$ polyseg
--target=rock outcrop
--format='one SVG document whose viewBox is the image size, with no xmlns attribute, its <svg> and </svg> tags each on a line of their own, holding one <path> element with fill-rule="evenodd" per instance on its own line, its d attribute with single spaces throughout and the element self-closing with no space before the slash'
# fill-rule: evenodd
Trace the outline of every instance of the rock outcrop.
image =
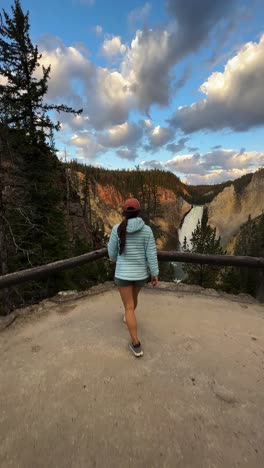
<svg viewBox="0 0 264 468">
<path fill-rule="evenodd" d="M 208 204 L 208 221 L 211 226 L 216 228 L 217 234 L 221 236 L 223 244 L 225 247 L 238 232 L 241 225 L 247 221 L 249 216 L 253 219 L 261 214 L 264 210 L 264 171 L 259 169 L 253 176 L 249 184 L 240 191 L 237 191 L 234 185 L 227 187 L 213 199 L 211 203 Z"/>
</svg>

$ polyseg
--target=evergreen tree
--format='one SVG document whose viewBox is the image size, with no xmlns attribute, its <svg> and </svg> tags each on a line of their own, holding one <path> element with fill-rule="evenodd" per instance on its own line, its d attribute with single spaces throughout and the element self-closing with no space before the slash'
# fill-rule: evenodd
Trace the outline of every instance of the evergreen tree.
<svg viewBox="0 0 264 468">
<path fill-rule="evenodd" d="M 50 117 L 49 111 L 81 113 L 63 105 L 46 104 L 44 99 L 48 89 L 48 82 L 50 75 L 50 68 L 42 67 L 42 72 L 38 71 L 41 57 L 37 47 L 33 45 L 29 33 L 29 13 L 24 14 L 19 0 L 14 0 L 11 17 L 3 10 L 3 22 L 0 32 L 0 75 L 2 79 L 0 87 L 0 129 L 4 130 L 6 147 L 9 147 L 10 159 L 9 164 L 14 168 L 15 176 L 11 179 L 18 185 L 14 191 L 14 199 L 4 200 L 5 205 L 1 208 L 0 233 L 8 233 L 8 270 L 13 271 L 50 262 L 67 257 L 69 250 L 68 232 L 63 209 L 63 168 L 56 156 L 53 144 L 53 131 L 59 129 L 59 123 L 53 123 Z M 45 281 L 33 282 L 13 289 L 13 302 L 15 293 L 20 300 L 34 301 L 67 287 L 64 274 L 57 274 Z M 2 193 L 5 187 L 0 187 L 1 191 L 0 197 L 3 202 Z"/>
<path fill-rule="evenodd" d="M 250 294 L 254 296 L 262 295 L 264 285 L 263 272 L 259 269 L 245 268 L 247 267 L 240 268 L 228 267 L 230 268 L 225 268 L 222 274 L 222 287 L 228 292 L 237 293 L 241 292 Z M 248 221 L 241 227 L 237 237 L 234 249 L 234 255 L 252 256 L 259 257 L 264 257 L 264 213 L 257 218 L 253 220 L 249 214 Z"/>
<path fill-rule="evenodd" d="M 211 227 L 208 223 L 208 218 L 205 210 L 201 223 L 199 220 L 190 240 L 191 246 L 188 245 L 186 238 L 185 238 L 183 246 L 183 251 L 195 253 L 224 255 L 224 252 L 221 246 L 221 238 L 216 236 L 216 229 Z M 188 275 L 187 282 L 193 284 L 198 284 L 204 287 L 216 287 L 219 274 L 219 267 L 215 267 L 210 265 L 200 264 L 185 264 L 183 268 L 185 272 Z"/>
<path fill-rule="evenodd" d="M 51 68 L 42 66 L 42 73 L 40 79 L 36 76 L 40 63 L 41 55 L 38 51 L 38 47 L 33 45 L 29 33 L 30 28 L 29 21 L 29 13 L 24 13 L 21 7 L 20 0 L 15 0 L 12 8 L 12 18 L 4 9 L 3 12 L 4 23 L 1 28 L 0 41 L 0 74 L 4 82 L 0 86 L 0 121 L 4 124 L 19 129 L 25 129 L 30 136 L 32 140 L 37 141 L 42 140 L 46 135 L 52 138 L 54 129 L 58 131 L 60 124 L 58 121 L 55 125 L 50 118 L 48 112 L 54 110 L 58 112 L 67 112 L 78 114 L 83 110 L 76 111 L 65 105 L 56 105 L 44 103 L 43 99 L 47 92 Z"/>
</svg>

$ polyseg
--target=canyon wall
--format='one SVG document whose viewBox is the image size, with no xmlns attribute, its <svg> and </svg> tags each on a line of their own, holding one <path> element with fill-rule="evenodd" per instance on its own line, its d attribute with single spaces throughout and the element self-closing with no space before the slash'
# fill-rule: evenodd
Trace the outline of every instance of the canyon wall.
<svg viewBox="0 0 264 468">
<path fill-rule="evenodd" d="M 178 240 L 178 230 L 182 220 L 191 207 L 183 198 L 177 195 L 171 190 L 160 187 L 158 187 L 157 194 L 160 204 L 159 211 L 159 215 L 151 220 L 155 228 L 157 237 L 157 245 L 159 249 L 170 248 L 175 250 Z M 96 183 L 93 188 L 89 187 L 89 192 L 92 223 L 98 223 L 104 226 L 105 233 L 109 235 L 114 224 L 121 223 L 122 217 L 122 210 L 123 198 L 120 192 L 112 185 L 103 185 Z M 70 174 L 71 181 L 80 198 L 81 206 L 84 202 L 83 187 L 84 174 L 80 172 Z"/>
<path fill-rule="evenodd" d="M 233 237 L 237 234 L 241 225 L 247 221 L 249 216 L 253 219 L 261 214 L 264 210 L 264 170 L 258 170 L 253 176 L 251 180 L 246 187 L 239 191 L 237 191 L 234 185 L 227 187 L 213 199 L 211 203 L 208 204 L 208 221 L 211 226 L 216 228 L 217 234 L 221 236 L 223 245 L 231 247 Z"/>
</svg>

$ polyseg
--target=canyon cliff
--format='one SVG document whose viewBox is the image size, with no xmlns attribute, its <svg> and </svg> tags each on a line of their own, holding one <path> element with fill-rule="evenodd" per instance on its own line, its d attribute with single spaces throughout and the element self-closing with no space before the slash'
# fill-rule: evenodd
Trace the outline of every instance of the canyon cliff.
<svg viewBox="0 0 264 468">
<path fill-rule="evenodd" d="M 179 195 L 175 194 L 172 190 L 167 189 L 163 187 L 157 187 L 157 198 L 159 202 L 159 207 L 157 215 L 149 217 L 151 224 L 156 231 L 157 243 L 157 248 L 162 249 L 169 248 L 176 249 L 178 241 L 178 230 L 184 217 L 190 210 L 192 206 Z M 89 200 L 91 211 L 91 218 L 92 224 L 96 223 L 103 228 L 105 233 L 109 236 L 113 225 L 121 222 L 122 218 L 122 205 L 124 201 L 124 197 L 118 189 L 114 185 L 108 184 L 104 185 L 100 183 L 95 183 L 92 188 L 89 184 Z M 83 173 L 70 171 L 70 177 L 71 183 L 78 194 L 81 206 L 85 204 L 85 197 L 83 187 L 85 177 Z M 132 193 L 127 195 L 133 195 Z"/>
<path fill-rule="evenodd" d="M 216 228 L 217 234 L 221 236 L 223 246 L 227 247 L 228 251 L 232 253 L 232 246 L 234 242 L 234 238 L 238 232 L 241 225 L 247 221 L 249 216 L 253 219 L 260 215 L 264 210 L 264 171 L 262 168 L 252 175 L 251 179 L 247 185 L 238 188 L 235 183 L 226 188 L 221 192 L 207 205 L 208 209 L 208 221 L 211 226 Z"/>
</svg>

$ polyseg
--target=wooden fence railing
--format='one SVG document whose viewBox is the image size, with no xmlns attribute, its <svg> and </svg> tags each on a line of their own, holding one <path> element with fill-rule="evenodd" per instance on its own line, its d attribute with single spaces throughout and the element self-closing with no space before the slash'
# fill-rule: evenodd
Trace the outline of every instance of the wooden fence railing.
<svg viewBox="0 0 264 468">
<path fill-rule="evenodd" d="M 0 289 L 2 289 L 29 281 L 34 280 L 48 276 L 53 273 L 59 272 L 79 266 L 80 266 L 107 256 L 107 248 L 102 248 L 102 249 L 75 257 L 50 263 L 46 265 L 40 266 L 25 270 L 19 271 L 2 276 L 0 276 Z M 264 258 L 241 256 L 206 255 L 202 254 L 186 253 L 174 251 L 158 251 L 158 257 L 159 261 L 166 262 L 168 261 L 177 262 L 203 264 L 209 264 L 217 266 L 230 266 L 254 268 L 259 268 L 264 270 Z"/>
</svg>

